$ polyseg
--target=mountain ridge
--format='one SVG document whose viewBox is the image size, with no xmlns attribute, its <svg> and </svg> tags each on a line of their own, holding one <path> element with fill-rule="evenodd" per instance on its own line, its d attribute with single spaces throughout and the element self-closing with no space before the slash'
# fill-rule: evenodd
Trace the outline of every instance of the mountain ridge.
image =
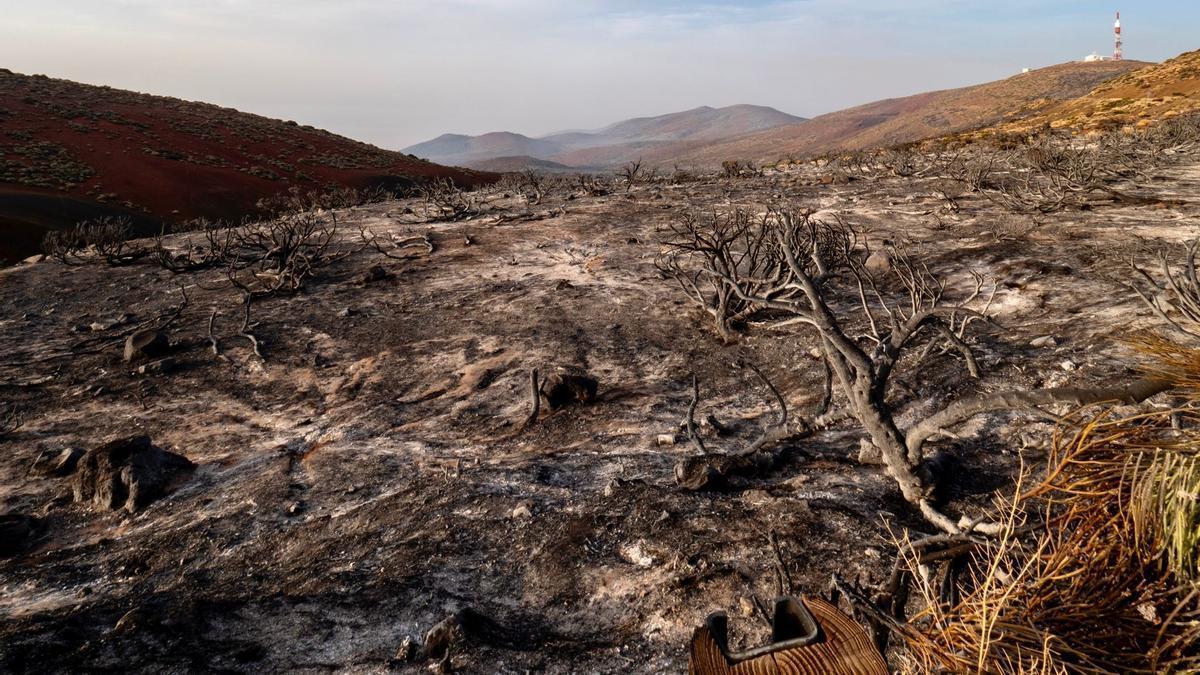
<svg viewBox="0 0 1200 675">
<path fill-rule="evenodd" d="M 924 92 L 908 96 L 885 99 L 818 116 L 801 123 L 746 135 L 716 144 L 679 148 L 664 147 L 647 156 L 645 160 L 658 163 L 673 162 L 712 166 L 729 159 L 771 162 L 791 156 L 798 158 L 836 150 L 867 149 L 918 141 L 987 126 L 1009 119 L 1030 116 L 1057 103 L 1083 96 L 1104 82 L 1153 64 L 1137 61 L 1072 62 L 1045 67 L 998 80 L 964 87 Z"/>
<path fill-rule="evenodd" d="M 702 106 L 681 112 L 624 120 L 595 131 L 567 132 L 536 138 L 501 131 L 477 136 L 447 134 L 404 150 L 442 163 L 484 168 L 498 166 L 493 161 L 504 157 L 503 167 L 519 167 L 514 158 L 526 157 L 580 170 L 606 170 L 637 159 L 656 166 L 714 167 L 730 159 L 760 163 L 815 155 L 835 150 L 883 147 L 964 132 L 1011 120 L 1029 117 L 1060 103 L 1085 95 L 1103 83 L 1152 64 L 1138 61 L 1105 61 L 1060 63 L 989 82 L 878 100 L 808 119 L 795 118 L 772 108 L 742 104 L 720 108 Z M 757 130 L 746 119 L 767 119 Z"/>
<path fill-rule="evenodd" d="M 738 104 L 719 108 L 704 106 L 662 115 L 639 117 L 622 120 L 594 130 L 562 132 L 536 137 L 505 131 L 496 131 L 478 135 L 443 134 L 433 139 L 406 147 L 403 151 L 440 163 L 475 167 L 494 159 L 528 156 L 539 160 L 563 163 L 561 158 L 591 150 L 630 145 L 641 147 L 654 144 L 696 141 L 710 142 L 804 120 L 770 107 L 745 104 Z M 623 154 L 616 163 L 627 159 Z"/>
</svg>

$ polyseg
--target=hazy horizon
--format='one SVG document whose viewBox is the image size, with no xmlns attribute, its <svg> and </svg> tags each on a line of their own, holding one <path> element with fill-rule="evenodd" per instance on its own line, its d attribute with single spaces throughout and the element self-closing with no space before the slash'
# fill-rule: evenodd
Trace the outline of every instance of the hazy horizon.
<svg viewBox="0 0 1200 675">
<path fill-rule="evenodd" d="M 447 133 L 477 134 L 505 130 L 537 137 L 566 129 L 597 129 L 622 119 L 658 115 L 702 106 L 765 105 L 805 118 L 884 98 L 979 83 L 1111 50 L 1112 3 L 1091 1 L 990 3 L 947 0 L 840 2 L 833 0 L 722 2 L 649 2 L 584 0 L 566 5 L 548 0 L 348 0 L 333 5 L 315 0 L 236 0 L 153 2 L 146 0 L 70 0 L 7 8 L 0 30 L 0 67 L 216 104 L 312 125 L 395 150 Z M 1192 49 L 1200 7 L 1175 0 L 1128 6 L 1122 14 L 1128 59 L 1159 61 Z"/>
</svg>

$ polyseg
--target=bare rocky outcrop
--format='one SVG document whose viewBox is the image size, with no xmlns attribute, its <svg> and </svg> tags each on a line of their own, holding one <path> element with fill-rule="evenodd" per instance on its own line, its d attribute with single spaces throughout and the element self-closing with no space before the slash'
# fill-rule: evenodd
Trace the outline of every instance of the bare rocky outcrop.
<svg viewBox="0 0 1200 675">
<path fill-rule="evenodd" d="M 183 456 L 155 447 L 149 437 L 144 435 L 127 437 L 115 440 L 88 451 L 81 459 L 72 484 L 74 501 L 94 504 L 108 510 L 124 509 L 132 513 L 139 510 L 168 491 L 179 475 L 194 468 L 192 462 Z"/>
</svg>

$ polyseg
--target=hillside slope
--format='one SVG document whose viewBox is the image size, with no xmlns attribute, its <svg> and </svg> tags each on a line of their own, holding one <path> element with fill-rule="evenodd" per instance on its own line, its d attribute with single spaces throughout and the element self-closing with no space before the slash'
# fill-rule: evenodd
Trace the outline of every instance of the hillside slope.
<svg viewBox="0 0 1200 675">
<path fill-rule="evenodd" d="M 129 215 L 144 233 L 160 226 L 162 222 L 201 217 L 233 220 L 254 213 L 257 200 L 296 187 L 308 192 L 332 187 L 401 186 L 432 177 L 447 177 L 465 185 L 491 179 L 486 175 L 443 167 L 314 128 L 211 105 L 38 76 L 21 75 L 0 68 L 0 239 L 0 257 L 10 260 L 36 252 L 44 230 L 69 226 L 82 219 L 99 215 Z"/>
<path fill-rule="evenodd" d="M 1157 121 L 1200 109 L 1200 50 L 1182 54 L 1161 64 L 1152 65 L 1127 73 L 1104 83 L 1079 98 L 1057 104 L 1019 121 L 999 125 L 1002 130 L 1019 131 L 1047 125 L 1058 128 L 1088 131 L 1133 125 L 1146 126 Z"/>
<path fill-rule="evenodd" d="M 572 167 L 552 161 L 539 159 L 526 155 L 493 158 L 473 163 L 472 167 L 481 170 L 500 173 L 513 172 L 518 172 L 529 169 L 547 173 L 575 173 L 579 170 Z"/>
<path fill-rule="evenodd" d="M 602 130 L 598 135 L 605 138 L 627 142 L 639 142 L 690 140 L 716 140 L 799 122 L 803 119 L 769 107 L 742 104 L 719 108 L 705 106 L 682 112 L 652 117 L 630 119 L 612 125 Z"/>
<path fill-rule="evenodd" d="M 820 116 L 804 122 L 747 135 L 721 143 L 662 147 L 646 157 L 658 163 L 680 162 L 701 165 L 714 165 L 728 159 L 771 161 L 790 156 L 804 157 L 840 148 L 870 148 L 909 142 L 993 124 L 1017 116 L 1028 116 L 1062 101 L 1082 96 L 1101 83 L 1147 65 L 1141 61 L 1067 63 L 1031 71 L 1003 80 L 962 88 L 924 93 L 902 98 L 888 99 Z"/>
<path fill-rule="evenodd" d="M 524 156 L 564 164 L 578 168 L 603 168 L 634 159 L 656 147 L 678 143 L 715 142 L 803 121 L 798 117 L 765 106 L 735 105 L 721 108 L 702 107 L 680 112 L 621 121 L 599 130 L 566 132 L 535 138 L 509 132 L 494 132 L 477 136 L 449 134 L 405 148 L 406 152 L 440 163 L 485 168 L 491 160 Z"/>
</svg>

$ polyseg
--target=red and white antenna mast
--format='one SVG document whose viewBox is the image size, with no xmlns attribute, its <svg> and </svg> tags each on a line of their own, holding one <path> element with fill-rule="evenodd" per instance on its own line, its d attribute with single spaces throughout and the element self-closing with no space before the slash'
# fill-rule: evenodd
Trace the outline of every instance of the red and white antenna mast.
<svg viewBox="0 0 1200 675">
<path fill-rule="evenodd" d="M 1123 59 L 1123 47 L 1120 16 L 1119 10 L 1116 15 L 1116 21 L 1114 25 L 1114 46 L 1113 61 L 1119 61 Z"/>
</svg>

